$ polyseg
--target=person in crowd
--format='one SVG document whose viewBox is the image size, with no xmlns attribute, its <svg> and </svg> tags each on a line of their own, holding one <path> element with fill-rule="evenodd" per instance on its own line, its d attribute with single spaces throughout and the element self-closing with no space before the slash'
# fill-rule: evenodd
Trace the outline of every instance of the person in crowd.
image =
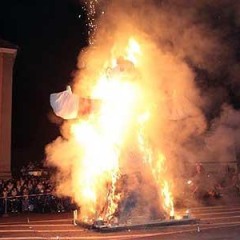
<svg viewBox="0 0 240 240">
<path fill-rule="evenodd" d="M 27 167 L 22 167 L 20 177 L 16 178 L 5 180 L 0 179 L 0 214 L 5 214 L 5 203 L 7 203 L 7 209 L 8 213 L 33 212 L 42 212 L 40 213 L 49 212 L 59 212 L 72 211 L 72 201 L 69 197 L 61 198 L 55 196 L 55 187 L 54 182 L 52 182 L 49 176 L 35 176 L 27 174 L 28 170 L 33 170 L 36 166 L 32 163 L 28 163 Z"/>
<path fill-rule="evenodd" d="M 29 192 L 27 188 L 24 188 L 22 192 L 22 202 L 21 200 L 22 205 L 21 208 L 22 212 L 28 212 L 30 208 L 29 207 Z"/>
<path fill-rule="evenodd" d="M 17 213 L 19 210 L 19 199 L 17 198 L 18 196 L 17 188 L 15 187 L 13 187 L 10 193 L 10 197 L 9 199 L 11 211 L 13 213 Z"/>
</svg>

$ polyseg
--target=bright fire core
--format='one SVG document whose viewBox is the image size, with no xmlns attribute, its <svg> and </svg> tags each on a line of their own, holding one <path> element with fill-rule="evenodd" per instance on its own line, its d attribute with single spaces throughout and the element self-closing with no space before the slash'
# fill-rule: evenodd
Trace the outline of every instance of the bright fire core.
<svg viewBox="0 0 240 240">
<path fill-rule="evenodd" d="M 140 85 L 138 70 L 141 66 L 141 60 L 145 54 L 137 40 L 131 37 L 128 41 L 121 55 L 107 60 L 111 63 L 108 69 L 103 69 L 102 73 L 92 87 L 90 93 L 90 99 L 97 100 L 98 104 L 87 116 L 81 117 L 71 125 L 71 134 L 79 150 L 77 158 L 79 159 L 78 163 L 74 165 L 74 170 L 72 174 L 74 184 L 74 198 L 81 208 L 81 220 L 88 221 L 95 219 L 102 219 L 109 222 L 115 217 L 121 218 L 125 211 L 130 212 L 138 205 L 138 194 L 141 184 L 145 184 L 151 179 L 151 185 L 155 194 L 152 198 L 157 204 L 159 209 L 167 216 L 174 216 L 173 198 L 171 190 L 171 182 L 168 178 L 165 155 L 159 149 L 155 149 L 149 141 L 146 126 L 152 117 L 151 113 L 152 107 L 146 100 L 144 87 Z M 151 205 L 153 201 L 148 199 L 146 201 Z M 128 180 L 123 181 L 125 175 Z"/>
</svg>

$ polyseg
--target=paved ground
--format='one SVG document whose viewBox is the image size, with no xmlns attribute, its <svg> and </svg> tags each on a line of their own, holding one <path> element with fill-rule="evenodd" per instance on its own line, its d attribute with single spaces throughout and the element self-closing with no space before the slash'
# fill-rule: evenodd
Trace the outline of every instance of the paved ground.
<svg viewBox="0 0 240 240">
<path fill-rule="evenodd" d="M 219 202 L 213 206 L 196 207 L 191 209 L 192 216 L 202 219 L 198 224 L 183 226 L 159 227 L 146 230 L 140 230 L 128 231 L 117 233 L 98 233 L 86 230 L 73 225 L 72 214 L 67 213 L 55 214 L 27 214 L 13 215 L 0 218 L 0 240 L 11 240 L 15 239 L 22 240 L 65 240 L 112 239 L 123 239 L 144 239 L 179 240 L 211 240 L 240 240 L 240 199 L 230 203 Z"/>
</svg>

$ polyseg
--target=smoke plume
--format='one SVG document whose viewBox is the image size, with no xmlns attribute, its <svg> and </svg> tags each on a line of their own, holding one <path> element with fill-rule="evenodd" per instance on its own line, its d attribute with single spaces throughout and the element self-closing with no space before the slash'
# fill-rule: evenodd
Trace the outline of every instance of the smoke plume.
<svg viewBox="0 0 240 240">
<path fill-rule="evenodd" d="M 73 80 L 74 92 L 84 98 L 91 96 L 92 86 L 96 84 L 103 70 L 109 66 L 112 56 L 121 56 L 129 37 L 135 37 L 140 44 L 142 51 L 141 61 L 136 65 L 137 73 L 136 79 L 144 90 L 142 102 L 143 108 L 151 110 L 150 120 L 144 126 L 148 136 L 148 143 L 155 148 L 160 149 L 166 159 L 166 168 L 172 179 L 178 179 L 187 175 L 193 165 L 198 162 L 229 162 L 236 161 L 239 153 L 240 140 L 239 136 L 240 126 L 240 114 L 238 110 L 240 93 L 238 89 L 240 84 L 239 51 L 239 39 L 240 17 L 239 13 L 240 3 L 236 0 L 204 0 L 200 1 L 176 0 L 115 0 L 106 1 L 97 21 L 94 36 L 94 43 L 80 53 L 77 67 L 77 71 Z M 71 138 L 69 133 L 72 122 L 67 121 L 61 127 L 63 135 L 47 146 L 46 151 L 48 163 L 59 168 L 58 180 L 59 184 L 58 193 L 71 196 L 80 204 L 84 204 L 77 191 L 75 176 L 83 173 L 73 171 L 81 165 L 76 159 L 81 158 L 81 150 Z M 182 191 L 183 186 L 175 185 L 173 191 L 175 195 Z M 147 188 L 143 183 L 141 191 L 147 196 Z M 149 193 L 149 199 L 144 200 L 153 201 L 153 195 Z M 123 168 L 130 168 L 125 162 Z"/>
</svg>

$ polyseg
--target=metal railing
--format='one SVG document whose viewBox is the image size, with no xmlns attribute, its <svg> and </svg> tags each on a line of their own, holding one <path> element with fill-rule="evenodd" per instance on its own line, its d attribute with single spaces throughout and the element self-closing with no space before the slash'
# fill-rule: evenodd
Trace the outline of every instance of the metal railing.
<svg viewBox="0 0 240 240">
<path fill-rule="evenodd" d="M 0 197 L 0 214 L 3 216 L 8 216 L 10 212 L 11 213 L 32 212 L 38 212 L 42 213 L 47 212 L 65 212 L 70 211 L 75 209 L 75 205 L 72 202 L 70 198 L 60 198 L 51 193 L 40 193 L 38 194 L 34 194 L 22 195 L 12 196 Z"/>
</svg>

